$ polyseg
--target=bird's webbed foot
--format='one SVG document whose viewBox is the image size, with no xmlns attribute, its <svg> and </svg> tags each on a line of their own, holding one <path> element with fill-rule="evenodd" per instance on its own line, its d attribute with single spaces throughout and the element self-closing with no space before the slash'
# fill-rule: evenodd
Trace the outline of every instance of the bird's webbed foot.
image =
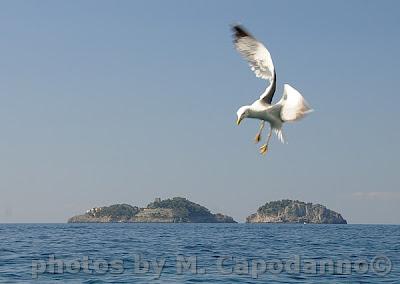
<svg viewBox="0 0 400 284">
<path fill-rule="evenodd" d="M 261 146 L 260 149 L 260 154 L 265 155 L 267 153 L 268 149 L 268 145 L 266 144 L 265 144 Z"/>
</svg>

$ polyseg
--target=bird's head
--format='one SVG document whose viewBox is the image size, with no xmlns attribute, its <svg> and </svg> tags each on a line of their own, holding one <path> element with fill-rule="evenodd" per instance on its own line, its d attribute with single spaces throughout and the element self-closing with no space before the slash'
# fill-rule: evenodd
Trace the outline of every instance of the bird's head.
<svg viewBox="0 0 400 284">
<path fill-rule="evenodd" d="M 239 125 L 241 121 L 245 118 L 249 116 L 249 106 L 243 106 L 239 108 L 237 112 L 237 125 Z"/>
</svg>

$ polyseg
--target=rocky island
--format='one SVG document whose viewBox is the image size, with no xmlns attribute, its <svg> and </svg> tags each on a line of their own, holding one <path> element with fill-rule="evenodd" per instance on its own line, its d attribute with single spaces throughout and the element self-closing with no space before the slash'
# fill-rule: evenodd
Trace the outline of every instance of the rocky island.
<svg viewBox="0 0 400 284">
<path fill-rule="evenodd" d="M 274 201 L 268 202 L 264 205 L 258 208 L 257 212 L 245 218 L 247 223 L 302 223 L 325 224 L 347 224 L 347 221 L 338 213 L 328 209 L 324 206 L 319 204 L 306 203 L 298 200 L 287 200 Z"/>
<path fill-rule="evenodd" d="M 132 206 L 127 204 L 117 204 L 109 206 L 97 207 L 87 210 L 85 214 L 71 217 L 68 221 L 68 223 L 108 223 L 115 222 L 138 223 L 236 223 L 233 218 L 220 213 L 214 214 L 210 212 L 207 208 L 181 197 L 175 197 L 171 199 L 162 200 L 156 197 L 155 201 L 149 204 L 144 208 L 140 208 L 136 206 Z"/>
</svg>

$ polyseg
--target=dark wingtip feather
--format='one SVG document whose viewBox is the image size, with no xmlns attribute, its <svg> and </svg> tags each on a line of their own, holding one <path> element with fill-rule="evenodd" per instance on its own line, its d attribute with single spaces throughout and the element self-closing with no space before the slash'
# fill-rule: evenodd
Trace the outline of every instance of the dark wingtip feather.
<svg viewBox="0 0 400 284">
<path fill-rule="evenodd" d="M 252 36 L 243 26 L 239 25 L 233 25 L 232 27 L 232 31 L 233 29 L 235 39 L 238 39 L 244 37 L 252 37 Z"/>
</svg>

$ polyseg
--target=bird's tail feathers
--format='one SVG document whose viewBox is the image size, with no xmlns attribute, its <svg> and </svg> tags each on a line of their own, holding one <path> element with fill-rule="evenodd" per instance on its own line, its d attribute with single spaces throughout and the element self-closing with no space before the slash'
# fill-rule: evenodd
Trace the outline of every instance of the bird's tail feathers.
<svg viewBox="0 0 400 284">
<path fill-rule="evenodd" d="M 287 143 L 285 140 L 285 138 L 283 134 L 282 128 L 274 128 L 274 131 L 278 138 L 281 142 L 281 143 L 286 144 L 284 143 L 288 144 Z"/>
</svg>

